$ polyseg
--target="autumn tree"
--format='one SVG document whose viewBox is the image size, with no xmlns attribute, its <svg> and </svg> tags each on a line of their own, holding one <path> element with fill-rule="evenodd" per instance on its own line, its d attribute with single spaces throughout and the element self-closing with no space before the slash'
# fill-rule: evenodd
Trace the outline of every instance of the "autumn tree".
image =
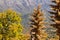
<svg viewBox="0 0 60 40">
<path fill-rule="evenodd" d="M 30 40 L 42 40 L 46 39 L 47 35 L 48 34 L 44 31 L 46 30 L 41 30 L 45 28 L 44 23 L 44 18 L 43 14 L 40 9 L 40 4 L 37 8 L 37 10 L 35 7 L 33 14 L 31 16 L 31 20 L 30 21 L 32 22 L 28 22 L 32 25 L 30 25 L 31 29 L 31 33 L 30 31 L 31 36 Z"/>
<path fill-rule="evenodd" d="M 54 11 L 49 11 L 51 15 L 52 13 L 51 19 L 52 17 L 51 21 L 55 23 L 51 24 L 51 26 L 55 27 L 57 30 L 56 29 L 57 33 L 58 37 L 59 35 L 59 40 L 60 40 L 60 0 L 52 0 L 52 3 L 55 3 L 55 5 L 50 5 L 52 10 Z"/>
<path fill-rule="evenodd" d="M 22 19 L 21 21 L 21 15 L 20 15 L 16 12 L 10 9 L 8 9 L 8 10 L 1 13 L 0 14 L 0 40 L 25 40 L 23 33 L 22 35 L 23 26 L 21 24 Z"/>
</svg>

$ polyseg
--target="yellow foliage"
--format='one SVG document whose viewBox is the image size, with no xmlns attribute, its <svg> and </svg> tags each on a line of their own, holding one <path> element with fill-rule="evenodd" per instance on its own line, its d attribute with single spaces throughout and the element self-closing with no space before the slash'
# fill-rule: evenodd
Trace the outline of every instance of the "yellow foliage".
<svg viewBox="0 0 60 40">
<path fill-rule="evenodd" d="M 23 27 L 20 22 L 21 22 L 21 17 L 20 16 L 22 15 L 20 15 L 16 12 L 10 9 L 4 12 L 0 13 L 0 40 L 24 40 L 26 39 L 22 39 L 22 38 L 22 36 L 24 37 L 22 34 L 21 36 L 23 28 Z M 20 39 L 19 37 L 20 37 L 21 37 Z"/>
<path fill-rule="evenodd" d="M 0 34 L 0 40 L 2 39 L 2 34 Z"/>
<path fill-rule="evenodd" d="M 1 22 L 0 24 L 0 28 L 2 26 Z"/>
<path fill-rule="evenodd" d="M 18 28 L 16 24 L 15 23 L 11 25 L 9 25 L 9 30 L 17 30 Z"/>
</svg>

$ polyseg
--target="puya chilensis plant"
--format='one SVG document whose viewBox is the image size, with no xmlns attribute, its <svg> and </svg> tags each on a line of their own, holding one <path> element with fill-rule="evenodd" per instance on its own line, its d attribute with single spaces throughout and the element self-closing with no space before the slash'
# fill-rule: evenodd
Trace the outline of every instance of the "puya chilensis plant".
<svg viewBox="0 0 60 40">
<path fill-rule="evenodd" d="M 51 19 L 52 17 L 51 21 L 55 23 L 52 24 L 50 25 L 57 29 L 56 31 L 58 36 L 59 36 L 59 40 L 60 40 L 60 0 L 52 0 L 52 3 L 55 3 L 55 5 L 50 5 L 52 10 L 54 11 L 49 11 L 51 15 L 52 13 Z"/>
<path fill-rule="evenodd" d="M 41 40 L 46 39 L 47 35 L 47 33 L 45 32 L 46 31 L 41 29 L 45 28 L 44 23 L 44 16 L 40 9 L 40 5 L 38 5 L 38 7 L 34 9 L 33 13 L 30 18 L 32 19 L 30 20 L 31 22 L 30 21 L 31 26 L 30 24 L 31 30 L 30 32 L 31 36 L 30 40 Z"/>
</svg>

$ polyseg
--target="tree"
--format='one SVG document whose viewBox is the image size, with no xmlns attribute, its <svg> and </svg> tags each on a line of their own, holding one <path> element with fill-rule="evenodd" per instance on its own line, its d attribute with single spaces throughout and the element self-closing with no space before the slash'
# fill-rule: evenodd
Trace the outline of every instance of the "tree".
<svg viewBox="0 0 60 40">
<path fill-rule="evenodd" d="M 23 33 L 22 35 L 23 26 L 21 25 L 21 21 L 22 21 L 20 16 L 22 15 L 20 15 L 14 11 L 10 9 L 8 9 L 8 10 L 1 13 L 0 14 L 0 40 L 25 40 L 24 37 Z"/>
<path fill-rule="evenodd" d="M 51 24 L 51 26 L 55 27 L 57 30 L 56 29 L 57 33 L 58 37 L 59 35 L 59 40 L 60 40 L 60 0 L 53 0 L 52 2 L 56 4 L 57 5 L 50 5 L 52 10 L 54 11 L 49 11 L 51 15 L 52 13 L 51 19 L 52 17 L 51 21 L 55 23 Z"/>
<path fill-rule="evenodd" d="M 31 36 L 30 40 L 42 40 L 46 39 L 47 35 L 48 34 L 44 31 L 46 30 L 42 30 L 45 28 L 44 23 L 44 19 L 43 14 L 40 9 L 40 7 L 39 5 L 37 9 L 34 9 L 34 11 L 31 17 L 31 21 L 30 19 L 31 23 L 30 21 L 31 26 L 30 24 L 31 29 L 31 33 L 30 31 Z"/>
</svg>

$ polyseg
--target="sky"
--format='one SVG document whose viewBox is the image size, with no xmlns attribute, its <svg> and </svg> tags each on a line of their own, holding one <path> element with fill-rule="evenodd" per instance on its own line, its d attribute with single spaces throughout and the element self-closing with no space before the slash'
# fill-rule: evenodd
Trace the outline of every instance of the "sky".
<svg viewBox="0 0 60 40">
<path fill-rule="evenodd" d="M 30 13 L 33 9 L 35 7 L 39 4 L 42 6 L 42 9 L 47 10 L 48 10 L 48 8 L 49 0 L 0 0 L 0 11 L 7 10 L 5 9 L 12 8 L 13 10 L 17 10 L 15 11 L 20 12 L 24 15 Z"/>
</svg>

